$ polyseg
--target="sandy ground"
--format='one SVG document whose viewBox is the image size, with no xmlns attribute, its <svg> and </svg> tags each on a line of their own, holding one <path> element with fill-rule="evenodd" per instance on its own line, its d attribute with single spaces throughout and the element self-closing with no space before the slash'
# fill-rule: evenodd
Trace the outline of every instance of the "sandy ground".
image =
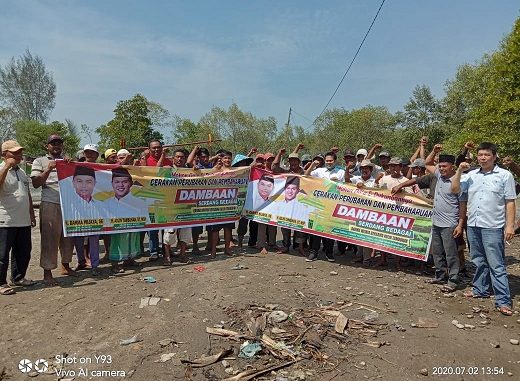
<svg viewBox="0 0 520 381">
<path fill-rule="evenodd" d="M 245 370 L 264 369 L 301 358 L 290 365 L 257 377 L 264 380 L 346 380 L 379 379 L 385 380 L 444 379 L 469 380 L 520 379 L 520 346 L 511 344 L 509 340 L 520 340 L 520 314 L 516 304 L 514 317 L 504 317 L 493 309 L 493 300 L 464 299 L 461 290 L 446 296 L 436 286 L 425 284 L 426 277 L 413 266 L 397 273 L 392 265 L 382 269 L 367 269 L 352 263 L 352 255 L 338 256 L 335 264 L 322 260 L 309 263 L 295 253 L 259 255 L 254 249 L 235 250 L 235 257 L 220 255 L 211 262 L 208 256 L 192 257 L 193 263 L 165 267 L 141 257 L 143 268 L 116 276 L 111 275 L 108 265 L 102 265 L 102 277 L 92 278 L 89 272 L 82 272 L 80 277 L 59 277 L 62 286 L 47 288 L 41 284 L 25 289 L 17 288 L 17 295 L 0 297 L 1 322 L 0 327 L 0 380 L 25 380 L 30 376 L 45 380 L 67 379 L 134 380 L 169 380 L 173 379 L 220 380 Z M 512 294 L 516 300 L 520 290 L 519 237 L 506 249 Z M 262 350 L 251 359 L 238 358 L 240 346 L 249 337 L 251 342 L 260 342 L 262 332 L 279 344 L 270 347 L 262 343 Z M 180 362 L 218 353 L 231 347 L 225 361 L 198 368 Z M 35 229 L 33 235 L 33 254 L 28 276 L 36 280 L 42 280 L 42 271 L 38 266 L 40 233 Z M 207 334 L 206 327 L 228 329 L 240 335 L 230 338 Z M 263 321 L 274 309 L 283 311 L 290 316 L 283 322 Z M 334 326 L 339 310 L 349 321 L 343 334 L 336 333 Z M 49 363 L 47 372 L 37 373 L 33 365 L 40 358 Z M 32 370 L 28 373 L 19 372 L 19 363 L 23 358 L 32 362 Z M 140 308 L 141 300 L 148 297 L 160 298 L 157 304 Z M 136 336 L 138 342 L 121 346 L 121 341 Z M 152 275 L 157 283 L 149 284 L 142 279 Z M 456 328 L 453 319 L 467 327 Z M 102 370 L 115 372 L 103 375 Z"/>
</svg>

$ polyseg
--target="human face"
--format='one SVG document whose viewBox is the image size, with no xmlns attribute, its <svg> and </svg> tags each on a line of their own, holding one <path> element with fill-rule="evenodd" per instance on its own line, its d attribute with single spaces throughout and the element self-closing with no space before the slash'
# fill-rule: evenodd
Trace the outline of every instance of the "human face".
<svg viewBox="0 0 520 381">
<path fill-rule="evenodd" d="M 63 148 L 63 141 L 59 140 L 54 140 L 47 144 L 47 150 L 50 155 L 54 157 L 58 157 L 62 154 Z"/>
<path fill-rule="evenodd" d="M 389 166 L 390 174 L 392 177 L 397 178 L 401 177 L 402 174 L 401 173 L 402 165 L 398 164 L 390 164 Z"/>
<path fill-rule="evenodd" d="M 231 167 L 232 159 L 233 158 L 229 155 L 224 155 L 221 160 L 224 167 L 228 168 Z"/>
<path fill-rule="evenodd" d="M 413 167 L 412 170 L 412 174 L 415 176 L 419 176 L 423 175 L 425 171 L 424 171 L 425 169 L 421 167 Z"/>
<path fill-rule="evenodd" d="M 407 165 L 403 165 L 401 171 L 402 175 L 405 176 L 409 173 L 408 172 L 409 166 Z"/>
<path fill-rule="evenodd" d="M 23 149 L 19 149 L 19 150 L 13 152 L 9 151 L 6 151 L 3 153 L 3 157 L 7 159 L 10 158 L 14 159 L 17 165 L 20 163 L 23 157 Z"/>
<path fill-rule="evenodd" d="M 334 168 L 336 164 L 336 161 L 333 156 L 326 156 L 325 159 L 325 165 L 328 170 L 329 168 L 329 170 Z"/>
<path fill-rule="evenodd" d="M 372 167 L 368 166 L 362 166 L 364 167 L 360 167 L 361 173 L 361 177 L 362 175 L 363 180 L 367 180 L 371 177 L 372 171 Z"/>
<path fill-rule="evenodd" d="M 496 154 L 493 154 L 491 150 L 486 149 L 482 149 L 477 152 L 477 159 L 482 169 L 487 170 L 491 170 L 494 166 L 494 164 L 496 160 Z"/>
<path fill-rule="evenodd" d="M 209 156 L 205 154 L 199 154 L 198 159 L 199 157 L 199 163 L 203 165 L 207 165 L 209 161 Z"/>
<path fill-rule="evenodd" d="M 295 158 L 289 158 L 289 169 L 294 172 L 298 171 L 300 167 L 300 163 L 299 159 Z"/>
<path fill-rule="evenodd" d="M 272 166 L 272 164 L 274 161 L 274 157 L 270 157 L 266 160 L 266 164 L 265 165 L 267 169 L 271 170 Z"/>
<path fill-rule="evenodd" d="M 265 180 L 259 180 L 257 188 L 258 192 L 262 199 L 267 200 L 273 189 L 274 185 L 272 182 Z"/>
<path fill-rule="evenodd" d="M 345 164 L 347 168 L 350 168 L 355 166 L 355 160 L 356 160 L 354 156 L 344 156 L 344 158 Z"/>
<path fill-rule="evenodd" d="M 180 152 L 176 152 L 173 158 L 173 162 L 175 166 L 180 167 L 184 167 L 186 163 L 186 158 L 184 153 L 179 151 Z"/>
<path fill-rule="evenodd" d="M 86 150 L 84 151 L 85 161 L 88 162 L 95 163 L 99 155 L 97 152 L 90 150 Z"/>
<path fill-rule="evenodd" d="M 149 147 L 151 156 L 158 160 L 161 157 L 163 148 L 160 142 L 152 142 Z"/>
<path fill-rule="evenodd" d="M 380 164 L 384 167 L 387 166 L 389 161 L 390 161 L 390 157 L 386 156 L 380 156 L 379 159 Z"/>
<path fill-rule="evenodd" d="M 117 156 L 117 162 L 122 165 L 129 165 L 130 163 L 131 155 L 124 154 L 120 154 L 122 155 Z"/>
<path fill-rule="evenodd" d="M 105 162 L 108 164 L 116 164 L 118 162 L 117 159 L 117 154 L 115 153 L 111 155 L 110 156 L 105 158 Z"/>
<path fill-rule="evenodd" d="M 440 162 L 438 165 L 439 172 L 442 177 L 452 177 L 455 173 L 453 166 L 453 164 L 448 162 Z"/>
<path fill-rule="evenodd" d="M 130 191 L 131 185 L 132 185 L 132 181 L 130 178 L 126 177 L 116 177 L 112 179 L 112 185 L 116 198 L 118 199 L 122 198 L 127 195 Z"/>
<path fill-rule="evenodd" d="M 299 191 L 298 186 L 295 184 L 288 184 L 285 188 L 285 199 L 286 201 L 290 201 L 294 199 L 295 198 Z"/>
<path fill-rule="evenodd" d="M 358 162 L 360 162 L 364 160 L 365 156 L 366 155 L 361 154 L 356 156 Z"/>
<path fill-rule="evenodd" d="M 94 189 L 96 182 L 95 178 L 91 176 L 87 175 L 76 175 L 73 179 L 73 186 L 78 196 L 87 201 L 91 200 Z"/>
</svg>

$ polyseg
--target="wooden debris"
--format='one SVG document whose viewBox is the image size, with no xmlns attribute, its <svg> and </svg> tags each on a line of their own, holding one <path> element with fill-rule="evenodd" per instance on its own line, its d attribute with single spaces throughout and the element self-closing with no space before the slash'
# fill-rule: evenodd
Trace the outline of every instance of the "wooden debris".
<svg viewBox="0 0 520 381">
<path fill-rule="evenodd" d="M 198 359 L 192 360 L 181 360 L 181 363 L 189 364 L 191 368 L 199 368 L 207 366 L 215 363 L 221 360 L 229 355 L 233 353 L 233 348 L 229 348 L 223 350 L 215 355 L 209 356 L 205 356 Z"/>
<path fill-rule="evenodd" d="M 278 370 L 296 363 L 300 359 L 296 359 L 291 361 L 265 368 L 261 370 L 253 369 L 242 372 L 232 377 L 224 379 L 224 381 L 248 381 L 267 373 Z"/>
</svg>

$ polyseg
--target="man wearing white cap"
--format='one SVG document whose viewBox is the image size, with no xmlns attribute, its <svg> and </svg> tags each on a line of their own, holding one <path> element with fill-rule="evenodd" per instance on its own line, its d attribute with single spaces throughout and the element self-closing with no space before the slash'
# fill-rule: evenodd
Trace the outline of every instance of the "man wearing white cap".
<svg viewBox="0 0 520 381">
<path fill-rule="evenodd" d="M 16 141 L 11 140 L 3 143 L 1 147 L 1 154 L 4 162 L 0 164 L 0 295 L 7 295 L 14 294 L 15 290 L 7 285 L 7 274 L 9 263 L 9 255 L 12 251 L 11 276 L 11 284 L 19 286 L 28 286 L 35 283 L 25 278 L 31 255 L 31 227 L 36 225 L 29 188 L 29 181 L 27 175 L 18 165 L 22 159 L 23 149 Z"/>
<path fill-rule="evenodd" d="M 132 154 L 127 150 L 123 148 L 124 149 L 120 149 L 117 153 L 117 160 L 119 164 L 124 165 L 132 165 Z"/>
</svg>

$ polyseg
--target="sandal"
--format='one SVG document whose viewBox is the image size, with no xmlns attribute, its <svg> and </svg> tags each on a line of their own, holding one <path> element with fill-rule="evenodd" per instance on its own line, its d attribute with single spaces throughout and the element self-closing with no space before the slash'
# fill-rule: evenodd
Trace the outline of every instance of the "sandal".
<svg viewBox="0 0 520 381">
<path fill-rule="evenodd" d="M 448 285 L 443 285 L 445 286 L 441 287 L 441 292 L 446 293 L 451 293 L 455 292 L 456 288 L 452 286 Z"/>
<path fill-rule="evenodd" d="M 16 291 L 12 288 L 7 285 L 4 285 L 0 286 L 0 295 L 11 295 L 16 293 Z"/>
<path fill-rule="evenodd" d="M 496 310 L 502 314 L 503 315 L 508 316 L 512 316 L 513 314 L 513 313 L 512 309 L 508 306 L 499 306 L 501 307 L 496 307 Z"/>
<path fill-rule="evenodd" d="M 474 294 L 472 290 L 465 290 L 462 295 L 465 297 L 470 298 L 489 298 L 489 296 L 482 296 Z"/>
<path fill-rule="evenodd" d="M 32 286 L 36 284 L 37 283 L 29 279 L 23 278 L 21 280 L 17 281 L 13 281 L 12 280 L 11 285 L 17 286 L 21 286 L 25 287 Z"/>
<path fill-rule="evenodd" d="M 171 258 L 165 259 L 167 258 L 163 258 L 163 266 L 172 266 L 172 262 Z"/>
<path fill-rule="evenodd" d="M 112 266 L 111 270 L 112 272 L 112 273 L 116 274 L 120 274 L 125 272 L 125 270 L 118 265 L 116 266 Z"/>
<path fill-rule="evenodd" d="M 425 283 L 429 284 L 438 285 L 443 285 L 447 282 L 434 278 L 432 279 L 425 280 Z"/>
</svg>

